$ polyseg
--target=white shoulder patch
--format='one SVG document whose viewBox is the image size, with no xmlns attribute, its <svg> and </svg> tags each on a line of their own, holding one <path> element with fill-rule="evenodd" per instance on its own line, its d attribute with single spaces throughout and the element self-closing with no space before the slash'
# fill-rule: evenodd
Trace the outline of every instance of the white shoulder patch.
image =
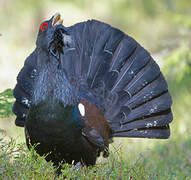
<svg viewBox="0 0 191 180">
<path fill-rule="evenodd" d="M 83 116 L 85 115 L 85 108 L 83 104 L 79 103 L 78 106 L 79 111 L 82 117 Z"/>
</svg>

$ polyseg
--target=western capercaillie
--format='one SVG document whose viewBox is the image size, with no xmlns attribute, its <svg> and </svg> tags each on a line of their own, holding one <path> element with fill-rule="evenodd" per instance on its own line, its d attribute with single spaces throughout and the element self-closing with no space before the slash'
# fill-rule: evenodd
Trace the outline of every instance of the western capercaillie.
<svg viewBox="0 0 191 180">
<path fill-rule="evenodd" d="M 51 161 L 57 166 L 61 161 L 68 163 L 76 163 L 80 162 L 86 165 L 94 165 L 101 151 L 106 158 L 109 154 L 109 145 L 112 141 L 112 137 L 132 137 L 165 139 L 169 137 L 170 133 L 169 124 L 173 119 L 171 111 L 172 100 L 168 90 L 167 84 L 158 66 L 149 53 L 138 43 L 131 37 L 122 32 L 118 29 L 97 20 L 92 20 L 76 24 L 70 27 L 64 27 L 59 14 L 55 14 L 50 20 L 43 22 L 40 26 L 36 43 L 36 48 L 27 59 L 17 78 L 17 83 L 13 93 L 16 99 L 13 107 L 13 111 L 16 115 L 15 125 L 25 127 L 26 141 L 28 146 L 38 144 L 35 148 L 40 155 L 48 154 L 46 160 Z"/>
</svg>

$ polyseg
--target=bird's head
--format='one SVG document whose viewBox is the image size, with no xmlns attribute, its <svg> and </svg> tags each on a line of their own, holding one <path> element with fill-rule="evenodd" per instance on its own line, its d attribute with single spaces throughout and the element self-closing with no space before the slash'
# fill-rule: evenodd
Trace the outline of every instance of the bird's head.
<svg viewBox="0 0 191 180">
<path fill-rule="evenodd" d="M 43 21 L 40 25 L 36 43 L 37 47 L 38 48 L 47 53 L 49 53 L 54 56 L 58 59 L 59 53 L 61 53 L 64 45 L 63 36 L 63 34 L 67 35 L 66 29 L 63 25 L 62 27 L 63 20 L 61 19 L 61 15 L 58 13 L 57 13 L 49 20 Z"/>
</svg>

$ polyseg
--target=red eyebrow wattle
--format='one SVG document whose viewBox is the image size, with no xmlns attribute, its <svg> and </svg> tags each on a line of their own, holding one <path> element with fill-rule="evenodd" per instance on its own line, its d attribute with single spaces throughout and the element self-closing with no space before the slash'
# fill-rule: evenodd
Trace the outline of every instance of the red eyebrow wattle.
<svg viewBox="0 0 191 180">
<path fill-rule="evenodd" d="M 43 28 L 46 26 L 48 29 L 48 24 L 45 22 L 41 24 L 40 29 L 42 33 L 45 29 Z"/>
</svg>

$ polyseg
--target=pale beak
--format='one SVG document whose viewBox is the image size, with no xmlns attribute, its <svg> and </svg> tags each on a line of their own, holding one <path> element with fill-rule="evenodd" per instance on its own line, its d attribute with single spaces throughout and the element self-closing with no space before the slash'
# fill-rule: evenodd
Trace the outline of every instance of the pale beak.
<svg viewBox="0 0 191 180">
<path fill-rule="evenodd" d="M 52 25 L 53 26 L 59 25 L 63 23 L 63 19 L 62 21 L 60 13 L 57 13 L 53 16 Z"/>
</svg>

